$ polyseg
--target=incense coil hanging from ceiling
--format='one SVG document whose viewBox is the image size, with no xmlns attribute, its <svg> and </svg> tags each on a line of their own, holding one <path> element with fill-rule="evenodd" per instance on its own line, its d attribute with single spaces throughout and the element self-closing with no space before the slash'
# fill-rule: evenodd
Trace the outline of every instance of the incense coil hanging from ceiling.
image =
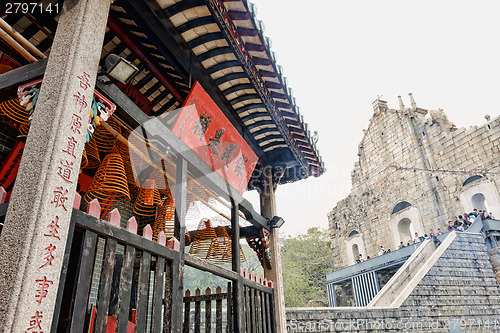
<svg viewBox="0 0 500 333">
<path fill-rule="evenodd" d="M 219 244 L 222 250 L 222 255 L 218 262 L 225 263 L 232 263 L 232 241 L 228 234 L 225 226 L 219 226 L 215 228 L 215 229 Z M 247 261 L 241 247 L 239 244 L 239 255 L 242 262 Z"/>
<path fill-rule="evenodd" d="M 0 74 L 3 74 L 13 69 L 11 66 L 3 64 L 0 64 Z"/>
<path fill-rule="evenodd" d="M 172 170 L 168 170 L 166 167 L 164 170 L 162 166 L 162 169 L 157 168 L 153 170 L 152 175 L 151 173 L 151 178 L 154 179 L 157 185 L 159 191 L 162 197 L 171 198 L 175 197 L 174 196 L 171 190 L 169 185 L 168 180 L 166 173 L 169 175 L 170 179 L 175 179 L 175 169 L 172 173 Z M 175 167 L 170 167 L 173 168 Z"/>
<path fill-rule="evenodd" d="M 127 182 L 129 185 L 129 189 L 131 193 L 137 193 L 139 192 L 139 188 L 135 181 L 134 174 L 133 166 L 132 166 L 130 158 L 129 150 L 128 146 L 124 143 L 120 141 L 118 141 L 116 146 L 118 151 L 122 157 L 124 163 L 126 174 Z"/>
<path fill-rule="evenodd" d="M 220 262 L 220 258 L 222 257 L 222 250 L 219 243 L 215 230 L 213 228 L 209 219 L 204 218 L 200 221 L 190 248 L 189 253 L 199 257 L 205 260 L 215 262 Z"/>
<path fill-rule="evenodd" d="M 185 236 L 185 246 L 189 246 L 190 245 L 192 241 L 190 235 L 188 231 L 186 231 Z"/>
<path fill-rule="evenodd" d="M 84 199 L 87 203 L 96 198 L 100 201 L 101 206 L 108 205 L 106 206 L 122 209 L 126 207 L 130 201 L 130 196 L 126 179 L 125 168 L 120 154 L 115 150 L 104 158 L 95 175 L 93 180 L 85 194 Z"/>
<path fill-rule="evenodd" d="M 98 167 L 101 163 L 99 152 L 94 137 L 92 137 L 85 145 L 85 151 L 87 156 L 88 162 L 86 169 L 93 169 Z"/>
<path fill-rule="evenodd" d="M 143 152 L 147 155 L 147 147 L 146 147 L 143 139 L 139 137 L 132 131 L 127 137 L 128 142 L 128 146 L 123 145 L 121 148 L 123 155 L 127 151 L 129 161 L 131 166 L 130 171 L 132 173 L 128 175 L 128 180 L 133 181 L 136 186 L 141 186 L 140 182 L 145 180 L 140 180 L 138 176 L 151 167 L 151 166 L 142 155 Z M 132 149 L 129 147 L 134 147 L 137 149 Z"/>
<path fill-rule="evenodd" d="M 134 213 L 140 216 L 155 216 L 157 211 L 157 207 L 161 206 L 161 198 L 155 182 L 153 179 L 148 179 L 145 183 L 143 188 L 141 188 L 137 197 L 134 203 L 133 210 Z"/>
<path fill-rule="evenodd" d="M 153 239 L 156 240 L 158 235 L 163 230 L 167 239 L 173 237 L 174 237 L 175 215 L 175 203 L 172 197 L 165 199 L 163 203 L 155 220 L 153 231 Z"/>
<path fill-rule="evenodd" d="M 84 149 L 82 153 L 82 157 L 80 165 L 80 170 L 84 169 L 88 164 L 88 160 L 85 148 Z"/>
<path fill-rule="evenodd" d="M 117 138 L 104 127 L 104 125 L 97 125 L 94 132 L 92 136 L 95 140 L 97 148 L 100 152 L 109 153 L 113 148 L 116 144 Z M 119 133 L 121 132 L 121 126 L 117 119 L 112 115 L 106 122 L 106 124 Z"/>
<path fill-rule="evenodd" d="M 20 125 L 24 125 L 25 127 L 29 128 L 29 122 L 30 112 L 24 107 L 19 104 L 19 100 L 17 98 L 13 99 L 7 100 L 0 104 L 0 114 L 4 115 L 9 119 L 14 121 Z M 26 133 L 22 133 L 27 135 L 27 130 Z"/>
<path fill-rule="evenodd" d="M 214 197 L 216 196 L 213 192 L 206 188 L 201 186 L 198 182 L 192 180 L 188 181 L 186 198 L 187 206 L 187 218 L 191 219 L 195 219 L 200 217 L 201 213 L 200 208 L 197 202 L 200 202 L 200 205 L 204 205 L 201 207 L 207 207 L 207 204 L 212 206 L 216 204 Z"/>
</svg>

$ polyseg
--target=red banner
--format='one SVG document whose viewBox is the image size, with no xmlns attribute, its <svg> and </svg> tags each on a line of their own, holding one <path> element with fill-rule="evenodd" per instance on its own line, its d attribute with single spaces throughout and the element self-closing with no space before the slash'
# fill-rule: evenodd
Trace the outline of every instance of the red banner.
<svg viewBox="0 0 500 333">
<path fill-rule="evenodd" d="M 200 84 L 196 82 L 188 95 L 172 131 L 178 137 L 215 171 L 222 177 L 235 189 L 242 194 L 245 190 L 258 160 L 256 155 L 243 138 L 233 126 L 214 102 L 204 90 Z"/>
</svg>

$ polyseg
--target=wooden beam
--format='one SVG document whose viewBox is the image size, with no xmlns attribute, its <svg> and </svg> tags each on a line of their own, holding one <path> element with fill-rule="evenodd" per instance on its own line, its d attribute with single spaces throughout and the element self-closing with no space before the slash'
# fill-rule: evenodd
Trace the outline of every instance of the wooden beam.
<svg viewBox="0 0 500 333">
<path fill-rule="evenodd" d="M 44 75 L 48 59 L 46 58 L 21 67 L 0 75 L 0 89 L 8 88 L 8 87 L 20 85 L 22 83 L 33 80 L 39 77 Z"/>
</svg>

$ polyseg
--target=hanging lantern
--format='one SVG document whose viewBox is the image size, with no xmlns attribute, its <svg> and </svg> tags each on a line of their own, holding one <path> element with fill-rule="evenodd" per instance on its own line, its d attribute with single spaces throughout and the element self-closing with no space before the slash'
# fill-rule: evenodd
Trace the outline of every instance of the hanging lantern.
<svg viewBox="0 0 500 333">
<path fill-rule="evenodd" d="M 100 201 L 101 206 L 109 208 L 114 207 L 121 209 L 125 208 L 130 201 L 130 196 L 126 180 L 125 168 L 121 156 L 115 151 L 106 156 L 99 167 L 89 188 L 85 194 L 84 199 L 87 203 L 96 198 Z"/>
</svg>

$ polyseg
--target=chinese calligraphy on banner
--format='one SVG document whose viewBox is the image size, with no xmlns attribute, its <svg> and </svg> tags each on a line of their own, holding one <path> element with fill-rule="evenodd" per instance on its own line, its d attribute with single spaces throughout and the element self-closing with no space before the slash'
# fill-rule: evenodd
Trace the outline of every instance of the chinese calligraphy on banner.
<svg viewBox="0 0 500 333">
<path fill-rule="evenodd" d="M 222 177 L 236 190 L 240 193 L 244 192 L 258 160 L 257 156 L 246 142 L 197 81 L 190 92 L 185 102 L 172 131 L 178 137 L 215 171 Z"/>
</svg>

